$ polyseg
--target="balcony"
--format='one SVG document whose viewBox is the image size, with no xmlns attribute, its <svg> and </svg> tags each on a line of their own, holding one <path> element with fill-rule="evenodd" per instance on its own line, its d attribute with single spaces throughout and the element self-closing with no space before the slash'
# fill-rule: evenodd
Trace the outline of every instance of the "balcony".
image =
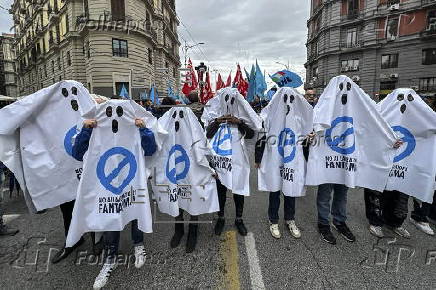
<svg viewBox="0 0 436 290">
<path fill-rule="evenodd" d="M 341 42 L 340 45 L 340 49 L 343 50 L 359 49 L 363 47 L 364 43 L 363 41 L 356 41 L 354 42 Z"/>
<path fill-rule="evenodd" d="M 434 23 L 430 23 L 432 24 L 428 25 L 427 29 L 421 32 L 421 37 L 426 38 L 434 38 L 436 35 L 436 22 Z M 435 2 L 436 4 L 436 1 Z"/>
<path fill-rule="evenodd" d="M 422 0 L 422 4 L 421 4 L 422 6 L 426 5 L 427 7 L 427 5 L 432 6 L 432 5 L 436 6 L 436 1 L 434 0 Z"/>
<path fill-rule="evenodd" d="M 354 9 L 356 10 L 351 10 L 347 12 L 349 13 L 345 15 L 341 15 L 341 21 L 351 20 L 355 20 L 362 16 L 362 15 L 358 9 Z"/>
</svg>

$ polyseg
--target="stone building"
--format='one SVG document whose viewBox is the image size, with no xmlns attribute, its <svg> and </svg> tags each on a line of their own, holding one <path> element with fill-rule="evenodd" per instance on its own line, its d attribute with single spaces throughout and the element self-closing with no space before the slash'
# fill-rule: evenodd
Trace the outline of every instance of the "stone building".
<svg viewBox="0 0 436 290">
<path fill-rule="evenodd" d="M 0 95 L 16 98 L 18 93 L 17 86 L 17 81 L 16 60 L 14 45 L 14 35 L 8 34 L 3 33 L 0 37 Z"/>
</svg>

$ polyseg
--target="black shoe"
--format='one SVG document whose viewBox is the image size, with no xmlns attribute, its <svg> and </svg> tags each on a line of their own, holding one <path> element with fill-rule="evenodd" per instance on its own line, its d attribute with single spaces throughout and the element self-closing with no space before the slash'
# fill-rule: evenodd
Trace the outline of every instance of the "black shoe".
<svg viewBox="0 0 436 290">
<path fill-rule="evenodd" d="M 246 236 L 247 234 L 247 230 L 244 224 L 242 219 L 236 219 L 235 221 L 235 225 L 238 231 L 241 236 Z"/>
<path fill-rule="evenodd" d="M 327 225 L 318 224 L 318 228 L 319 232 L 320 233 L 323 240 L 328 243 L 334 245 L 336 244 L 336 239 L 333 235 L 330 229 L 330 227 L 331 226 Z"/>
<path fill-rule="evenodd" d="M 219 235 L 218 236 L 222 234 L 224 227 L 225 223 L 225 219 L 223 217 L 219 217 L 217 221 L 214 229 L 215 233 L 215 235 Z"/>
<path fill-rule="evenodd" d="M 70 247 L 66 248 L 65 246 L 58 252 L 55 255 L 51 260 L 52 264 L 54 264 L 58 263 L 69 256 L 73 251 L 84 243 L 84 239 L 82 238 L 72 247 Z"/>
<path fill-rule="evenodd" d="M 198 228 L 198 224 L 190 224 L 189 227 L 187 240 L 186 249 L 186 253 L 191 253 L 195 250 L 197 242 Z"/>
<path fill-rule="evenodd" d="M 5 225 L 1 225 L 3 226 L 0 226 L 0 236 L 12 236 L 16 235 L 19 231 L 18 229 L 9 228 L 9 227 Z"/>
<path fill-rule="evenodd" d="M 175 248 L 178 247 L 184 234 L 184 224 L 182 223 L 176 223 L 175 226 L 175 231 L 173 236 L 170 242 L 170 246 L 171 248 Z"/>
<path fill-rule="evenodd" d="M 345 223 L 340 223 L 342 224 L 333 224 L 334 228 L 343 236 L 343 238 L 349 242 L 355 242 L 356 240 L 356 238 Z"/>
</svg>

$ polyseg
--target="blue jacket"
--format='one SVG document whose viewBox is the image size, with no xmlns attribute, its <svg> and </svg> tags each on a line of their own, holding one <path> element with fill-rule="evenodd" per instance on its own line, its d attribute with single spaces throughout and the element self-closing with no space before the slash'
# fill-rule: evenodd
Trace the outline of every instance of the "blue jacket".
<svg viewBox="0 0 436 290">
<path fill-rule="evenodd" d="M 87 151 L 89 147 L 89 142 L 92 134 L 93 128 L 82 128 L 81 132 L 76 136 L 75 142 L 72 149 L 72 155 L 75 159 L 79 161 L 83 161 L 83 156 Z M 150 129 L 146 128 L 140 128 L 141 145 L 144 151 L 144 156 L 151 156 L 157 151 L 157 146 L 155 140 L 154 133 Z"/>
</svg>

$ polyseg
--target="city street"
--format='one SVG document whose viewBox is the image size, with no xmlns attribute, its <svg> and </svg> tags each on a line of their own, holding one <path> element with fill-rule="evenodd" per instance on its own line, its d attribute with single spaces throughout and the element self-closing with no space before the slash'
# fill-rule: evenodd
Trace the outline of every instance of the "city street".
<svg viewBox="0 0 436 290">
<path fill-rule="evenodd" d="M 226 232 L 220 237 L 213 235 L 213 224 L 201 224 L 197 250 L 192 254 L 187 255 L 184 250 L 184 239 L 181 246 L 175 250 L 168 248 L 174 225 L 156 222 L 153 234 L 145 236 L 145 247 L 147 254 L 147 261 L 144 267 L 138 270 L 133 266 L 133 259 L 121 265 L 114 271 L 107 288 L 112 289 L 161 289 L 165 288 L 192 289 L 214 288 L 273 289 L 431 289 L 436 288 L 436 238 L 427 236 L 419 232 L 407 220 L 405 225 L 412 235 L 412 239 L 408 240 L 395 237 L 392 232 L 385 230 L 391 238 L 377 239 L 368 234 L 365 216 L 362 190 L 350 190 L 348 203 L 349 224 L 357 237 L 357 242 L 351 245 L 339 236 L 337 246 L 329 245 L 321 241 L 316 228 L 315 188 L 310 188 L 306 197 L 297 201 L 297 222 L 301 228 L 303 236 L 300 240 L 294 240 L 281 222 L 282 239 L 274 240 L 269 233 L 267 218 L 268 194 L 255 191 L 256 178 L 252 176 L 252 196 L 246 199 L 245 221 L 250 234 L 246 238 L 238 236 L 233 225 L 234 211 L 233 203 L 230 194 L 227 209 Z M 102 263 L 86 253 L 91 250 L 90 237 L 86 235 L 86 243 L 67 259 L 56 265 L 47 263 L 49 256 L 55 253 L 63 241 L 63 229 L 60 211 L 52 208 L 46 214 L 29 216 L 21 196 L 9 199 L 9 194 L 5 194 L 6 223 L 21 230 L 15 237 L 0 238 L 0 289 L 66 289 L 91 288 Z M 132 253 L 129 230 L 125 230 L 123 234 L 121 253 L 128 258 Z M 172 220 L 166 216 L 158 215 L 156 220 L 160 222 Z M 215 215 L 202 216 L 203 221 L 211 221 Z"/>
</svg>

